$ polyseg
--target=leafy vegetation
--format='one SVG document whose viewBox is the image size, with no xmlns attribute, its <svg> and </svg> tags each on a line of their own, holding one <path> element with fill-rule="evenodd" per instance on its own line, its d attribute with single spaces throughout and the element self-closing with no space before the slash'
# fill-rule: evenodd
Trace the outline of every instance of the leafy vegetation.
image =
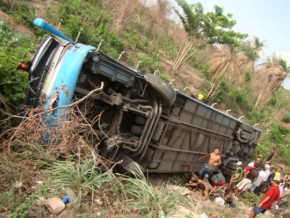
<svg viewBox="0 0 290 218">
<path fill-rule="evenodd" d="M 9 27 L 2 21 L 0 21 L 0 38 L 1 42 L 0 49 L 0 83 L 1 91 L 0 96 L 1 104 L 5 105 L 10 103 L 13 104 L 17 103 L 24 98 L 27 85 L 28 81 L 28 76 L 27 72 L 17 71 L 17 66 L 20 60 L 30 60 L 30 53 L 33 49 L 34 45 L 28 38 L 28 37 L 13 33 Z"/>
<path fill-rule="evenodd" d="M 290 112 L 286 112 L 288 113 L 283 117 L 283 122 L 288 123 L 290 123 Z"/>
<path fill-rule="evenodd" d="M 176 1 L 182 9 L 185 15 L 183 16 L 176 8 L 175 10 L 180 18 L 183 24 L 184 28 L 190 36 L 201 38 L 210 44 L 226 44 L 235 47 L 239 46 L 242 39 L 246 38 L 248 34 L 244 34 L 233 31 L 232 28 L 236 23 L 236 21 L 232 19 L 232 14 L 227 14 L 225 15 L 222 8 L 218 6 L 215 6 L 215 12 L 210 12 L 204 13 L 202 4 L 200 3 L 190 5 L 184 0 L 176 0 Z"/>
</svg>

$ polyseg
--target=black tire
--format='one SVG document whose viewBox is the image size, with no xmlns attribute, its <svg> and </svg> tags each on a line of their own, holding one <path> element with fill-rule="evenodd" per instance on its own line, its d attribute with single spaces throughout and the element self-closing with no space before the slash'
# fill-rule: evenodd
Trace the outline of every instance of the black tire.
<svg viewBox="0 0 290 218">
<path fill-rule="evenodd" d="M 149 74 L 145 74 L 144 76 L 146 80 L 151 86 L 151 87 L 159 93 L 156 94 L 160 95 L 162 103 L 166 106 L 170 106 L 175 102 L 176 96 L 175 92 L 171 86 L 163 81 L 162 79 L 157 76 L 153 74 L 147 73 Z"/>
<path fill-rule="evenodd" d="M 250 141 L 250 144 L 253 145 L 257 144 L 260 136 L 260 132 L 256 131 L 255 134 L 254 138 Z"/>
<path fill-rule="evenodd" d="M 248 155 L 249 151 L 249 147 L 247 145 L 243 145 L 242 144 L 241 149 L 238 154 L 243 157 Z"/>
<path fill-rule="evenodd" d="M 254 151 L 254 147 L 252 146 L 250 146 L 249 149 L 248 154 L 247 154 L 249 158 L 251 156 Z"/>
<path fill-rule="evenodd" d="M 238 152 L 239 156 L 244 156 L 244 145 L 242 145 L 240 151 Z"/>
<path fill-rule="evenodd" d="M 229 144 L 224 147 L 224 152 L 227 154 L 231 152 L 229 151 L 231 151 L 233 146 L 233 142 L 229 142 Z"/>
<path fill-rule="evenodd" d="M 238 162 L 234 161 L 232 161 L 228 163 L 226 167 L 231 170 L 235 170 L 236 168 L 236 163 Z"/>
<path fill-rule="evenodd" d="M 246 131 L 241 131 L 241 138 L 246 139 L 244 140 L 248 140 L 252 139 L 253 135 L 252 137 L 252 133 L 244 132 Z"/>
<path fill-rule="evenodd" d="M 247 139 L 242 138 L 241 135 L 242 129 L 239 129 L 236 133 L 237 138 L 239 142 L 244 143 L 248 143 L 249 140 Z"/>
<path fill-rule="evenodd" d="M 225 168 L 221 170 L 222 172 L 225 176 L 229 176 L 229 177 L 233 175 L 234 174 L 234 170 L 228 169 L 229 168 Z"/>
<path fill-rule="evenodd" d="M 232 149 L 231 147 L 231 153 L 232 151 L 234 155 L 238 153 L 241 149 L 240 143 L 236 141 L 233 143 Z"/>
<path fill-rule="evenodd" d="M 250 133 L 253 133 L 255 130 L 253 127 L 245 124 L 244 123 L 241 127 L 241 129 Z"/>
</svg>

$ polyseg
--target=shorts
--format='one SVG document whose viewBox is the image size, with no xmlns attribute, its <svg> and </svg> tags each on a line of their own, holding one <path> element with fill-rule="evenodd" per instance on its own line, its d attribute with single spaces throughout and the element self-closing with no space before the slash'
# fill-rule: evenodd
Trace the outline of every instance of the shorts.
<svg viewBox="0 0 290 218">
<path fill-rule="evenodd" d="M 252 182 L 250 179 L 245 178 L 241 180 L 237 185 L 238 190 L 242 191 L 246 191 L 249 186 Z"/>
<path fill-rule="evenodd" d="M 219 167 L 217 166 L 216 166 L 210 165 L 212 166 L 208 166 L 207 171 L 207 173 L 211 175 L 212 174 L 217 171 Z"/>
<path fill-rule="evenodd" d="M 266 210 L 267 209 L 263 209 L 259 207 L 255 206 L 254 205 L 252 209 L 255 214 L 260 214 L 260 213 L 264 214 Z"/>
<path fill-rule="evenodd" d="M 204 163 L 199 170 L 199 174 L 198 172 L 200 178 L 203 179 L 207 173 L 209 177 L 211 174 L 212 176 L 212 173 L 218 170 L 218 166 L 214 166 L 212 165 L 210 166 L 206 163 Z"/>
<path fill-rule="evenodd" d="M 254 192 L 254 190 L 258 187 L 254 184 L 250 184 L 252 185 L 249 185 L 248 189 L 252 192 Z"/>
</svg>

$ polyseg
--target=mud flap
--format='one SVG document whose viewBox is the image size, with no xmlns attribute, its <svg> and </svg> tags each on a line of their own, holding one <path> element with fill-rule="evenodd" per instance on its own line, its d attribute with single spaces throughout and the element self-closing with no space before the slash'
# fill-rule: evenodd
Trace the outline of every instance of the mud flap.
<svg viewBox="0 0 290 218">
<path fill-rule="evenodd" d="M 137 177 L 140 178 L 144 177 L 143 173 L 144 169 L 136 162 L 125 154 L 123 152 L 119 151 L 116 156 L 114 160 L 116 162 L 120 162 L 120 165 L 127 171 L 133 174 Z"/>
</svg>

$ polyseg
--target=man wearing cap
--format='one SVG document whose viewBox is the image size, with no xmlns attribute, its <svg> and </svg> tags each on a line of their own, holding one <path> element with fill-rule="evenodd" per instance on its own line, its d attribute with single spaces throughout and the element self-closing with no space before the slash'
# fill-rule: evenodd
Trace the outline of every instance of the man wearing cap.
<svg viewBox="0 0 290 218">
<path fill-rule="evenodd" d="M 237 161 L 239 162 L 236 162 L 236 166 L 235 171 L 230 180 L 230 186 L 233 186 L 231 185 L 236 184 L 242 180 L 243 176 L 244 176 L 242 167 L 240 166 L 242 166 L 242 162 L 241 161 Z"/>
<path fill-rule="evenodd" d="M 258 204 L 259 205 L 255 205 L 252 209 L 249 217 L 252 218 L 256 217 L 256 215 L 261 213 L 264 214 L 266 210 L 270 209 L 274 201 L 276 201 L 278 204 L 280 193 L 279 187 L 278 185 L 280 181 L 276 180 L 272 180 L 271 182 L 272 186 L 270 187 L 266 193 L 261 199 Z"/>
</svg>

